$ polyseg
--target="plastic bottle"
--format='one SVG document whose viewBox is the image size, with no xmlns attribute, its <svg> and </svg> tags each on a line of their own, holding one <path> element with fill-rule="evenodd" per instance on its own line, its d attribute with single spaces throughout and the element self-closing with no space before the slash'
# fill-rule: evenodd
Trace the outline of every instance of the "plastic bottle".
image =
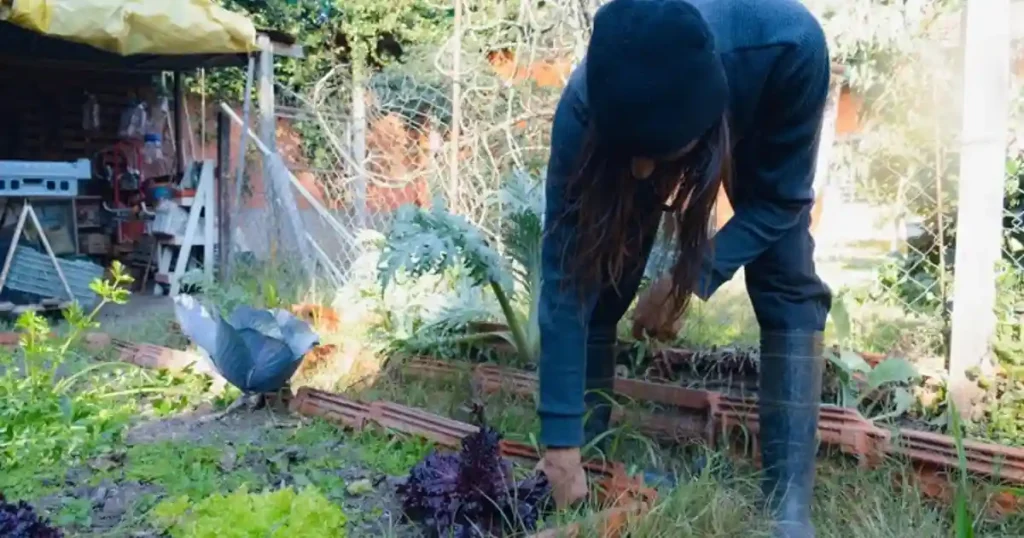
<svg viewBox="0 0 1024 538">
<path fill-rule="evenodd" d="M 147 115 L 146 108 L 144 103 L 139 102 L 128 107 L 122 112 L 119 132 L 119 136 L 123 139 L 139 139 L 143 138 L 147 121 Z"/>
<path fill-rule="evenodd" d="M 163 152 L 163 141 L 162 137 L 164 130 L 164 125 L 169 112 L 168 100 L 162 96 L 152 108 L 152 112 L 147 122 L 143 139 L 144 143 L 143 150 L 143 158 L 147 164 L 163 161 L 164 157 Z"/>
<path fill-rule="evenodd" d="M 84 131 L 89 132 L 94 132 L 99 130 L 100 126 L 100 107 L 96 96 L 90 93 L 86 93 L 86 100 L 83 105 L 82 116 L 82 126 Z"/>
</svg>

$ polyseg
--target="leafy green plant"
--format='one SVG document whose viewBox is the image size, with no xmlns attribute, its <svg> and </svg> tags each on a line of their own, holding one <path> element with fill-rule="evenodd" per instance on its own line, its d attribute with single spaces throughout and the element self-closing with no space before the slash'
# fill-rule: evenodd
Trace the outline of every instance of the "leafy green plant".
<svg viewBox="0 0 1024 538">
<path fill-rule="evenodd" d="M 499 308 L 486 287 L 477 287 L 461 266 L 436 274 L 424 275 L 418 278 L 402 278 L 390 280 L 386 288 L 382 286 L 379 269 L 387 244 L 386 235 L 372 230 L 364 230 L 357 235 L 357 248 L 361 253 L 349 268 L 349 277 L 344 286 L 337 290 L 333 303 L 348 316 L 363 321 L 354 327 L 359 337 L 384 356 L 402 350 L 441 355 L 454 346 L 443 340 L 457 331 L 461 334 L 466 324 L 472 320 L 491 319 L 501 315 Z"/>
<path fill-rule="evenodd" d="M 402 272 L 415 279 L 428 274 L 439 275 L 456 266 L 461 267 L 475 286 L 490 288 L 499 304 L 509 330 L 469 335 L 461 338 L 462 342 L 480 341 L 498 335 L 514 345 L 520 360 L 527 364 L 534 363 L 539 349 L 538 309 L 540 278 L 540 252 L 543 200 L 536 192 L 541 190 L 521 175 L 517 175 L 500 194 L 503 225 L 500 232 L 507 257 L 503 257 L 490 243 L 482 231 L 463 217 L 449 212 L 442 200 L 436 200 L 430 210 L 408 205 L 400 208 L 386 240 L 379 264 L 379 278 L 384 289 Z M 528 303 L 524 316 L 515 307 L 517 300 Z"/>
<path fill-rule="evenodd" d="M 860 354 L 849 349 L 851 329 L 850 317 L 841 294 L 834 299 L 832 309 L 830 313 L 839 342 L 838 348 L 825 355 L 836 370 L 839 383 L 838 405 L 860 409 L 865 416 L 875 421 L 898 417 L 909 411 L 916 401 L 909 385 L 920 376 L 916 369 L 907 359 L 892 357 L 886 358 L 872 368 Z M 887 391 L 891 396 L 892 409 L 880 414 L 873 414 L 879 405 L 876 396 L 881 391 Z"/>
<path fill-rule="evenodd" d="M 0 351 L 0 401 L 5 402 L 0 408 L 0 467 L 8 469 L 26 461 L 54 464 L 116 439 L 128 417 L 126 412 L 110 408 L 105 402 L 113 396 L 121 395 L 108 386 L 93 386 L 88 382 L 100 370 L 124 365 L 120 363 L 94 363 L 69 374 L 75 354 L 73 346 L 85 331 L 98 327 L 95 318 L 101 308 L 108 303 L 123 304 L 128 298 L 127 285 L 133 280 L 117 261 L 111 268 L 111 279 L 107 281 L 95 280 L 90 287 L 102 300 L 88 315 L 76 303 L 64 313 L 70 329 L 67 335 L 59 338 L 53 336 L 46 320 L 31 311 L 18 317 L 16 325 L 21 333 L 20 348 L 16 352 Z"/>
<path fill-rule="evenodd" d="M 267 538 L 289 538 L 301 536 L 323 536 L 346 537 L 345 524 L 347 519 L 341 508 L 333 504 L 315 488 L 307 488 L 297 492 L 291 488 L 261 493 L 251 493 L 243 486 L 234 492 L 226 495 L 214 494 L 194 504 L 187 495 L 165 501 L 155 507 L 151 513 L 154 523 L 173 538 L 211 538 L 227 536 L 257 536 Z"/>
<path fill-rule="evenodd" d="M 371 468 L 391 476 L 398 476 L 406 474 L 418 462 L 434 449 L 433 444 L 421 438 L 407 438 L 385 434 L 369 428 L 357 434 L 354 440 L 359 448 L 359 454 L 364 462 Z"/>
<path fill-rule="evenodd" d="M 202 270 L 187 271 L 181 278 L 182 286 L 198 288 L 206 300 L 218 306 L 222 312 L 229 313 L 239 306 L 246 305 L 258 308 L 287 308 L 296 302 L 300 294 L 299 287 L 305 282 L 293 268 L 283 263 L 276 264 L 266 263 L 237 263 L 232 279 L 227 282 L 219 282 L 208 279 Z"/>
<path fill-rule="evenodd" d="M 974 532 L 973 519 L 968 502 L 969 498 L 968 472 L 963 440 L 964 435 L 960 417 L 954 402 L 950 399 L 948 401 L 952 432 L 956 448 L 958 460 L 958 473 L 954 495 L 954 527 L 957 538 L 974 538 Z"/>
<path fill-rule="evenodd" d="M 170 496 L 185 495 L 201 498 L 218 491 L 241 485 L 242 481 L 255 482 L 255 477 L 250 472 L 237 470 L 230 475 L 221 474 L 220 463 L 223 453 L 220 448 L 197 444 L 184 444 L 169 442 L 159 442 L 136 445 L 128 449 L 125 455 L 126 464 L 123 471 L 125 478 L 143 483 L 159 485 Z"/>
</svg>

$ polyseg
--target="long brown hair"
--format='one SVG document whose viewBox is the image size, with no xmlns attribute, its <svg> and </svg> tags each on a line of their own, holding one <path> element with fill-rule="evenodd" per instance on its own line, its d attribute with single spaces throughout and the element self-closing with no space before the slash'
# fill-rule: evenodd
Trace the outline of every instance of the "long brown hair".
<svg viewBox="0 0 1024 538">
<path fill-rule="evenodd" d="M 644 268 L 626 267 L 626 263 L 640 254 L 647 230 L 656 230 L 666 200 L 671 196 L 677 259 L 671 271 L 671 294 L 667 299 L 676 316 L 685 311 L 699 279 L 703 255 L 710 243 L 710 219 L 720 186 L 728 186 L 731 176 L 731 144 L 727 120 L 724 116 L 701 139 L 693 149 L 677 159 L 659 162 L 650 178 L 642 180 L 632 177 L 631 156 L 604 146 L 592 128 L 583 144 L 577 173 L 569 181 L 567 187 L 570 209 L 565 216 L 576 219 L 575 252 L 569 269 L 582 294 L 589 293 L 620 281 L 624 272 Z"/>
</svg>

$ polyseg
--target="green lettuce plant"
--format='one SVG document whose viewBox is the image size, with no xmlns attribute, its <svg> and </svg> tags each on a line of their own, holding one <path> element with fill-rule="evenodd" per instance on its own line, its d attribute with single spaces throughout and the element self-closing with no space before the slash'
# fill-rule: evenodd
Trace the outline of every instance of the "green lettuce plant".
<svg viewBox="0 0 1024 538">
<path fill-rule="evenodd" d="M 252 493 L 244 486 L 227 495 L 215 494 L 194 503 L 187 495 L 162 502 L 149 512 L 154 524 L 173 538 L 217 538 L 233 536 L 246 536 L 272 538 L 320 537 L 345 537 L 347 519 L 342 509 L 329 501 L 324 495 L 314 488 L 307 488 L 297 493 L 292 487 L 269 492 Z"/>
</svg>

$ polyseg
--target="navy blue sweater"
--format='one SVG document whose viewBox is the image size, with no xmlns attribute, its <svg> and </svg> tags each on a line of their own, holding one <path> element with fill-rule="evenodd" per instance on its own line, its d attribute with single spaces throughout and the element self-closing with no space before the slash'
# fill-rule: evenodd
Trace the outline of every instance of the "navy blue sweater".
<svg viewBox="0 0 1024 538">
<path fill-rule="evenodd" d="M 733 218 L 716 234 L 714 251 L 705 257 L 698 295 L 706 299 L 739 269 L 754 260 L 802 219 L 813 203 L 812 187 L 819 130 L 829 87 L 830 64 L 824 32 L 816 19 L 798 0 L 688 0 L 700 10 L 712 30 L 730 87 L 728 116 L 734 147 Z M 582 304 L 573 288 L 560 285 L 565 275 L 546 274 L 541 296 L 540 414 L 542 422 L 541 442 L 549 446 L 580 446 L 583 439 L 582 431 L 587 313 L 592 305 Z M 561 98 L 554 121 L 546 190 L 549 197 L 563 195 L 565 182 L 574 172 L 586 127 L 587 94 L 584 62 L 571 76 Z"/>
</svg>

